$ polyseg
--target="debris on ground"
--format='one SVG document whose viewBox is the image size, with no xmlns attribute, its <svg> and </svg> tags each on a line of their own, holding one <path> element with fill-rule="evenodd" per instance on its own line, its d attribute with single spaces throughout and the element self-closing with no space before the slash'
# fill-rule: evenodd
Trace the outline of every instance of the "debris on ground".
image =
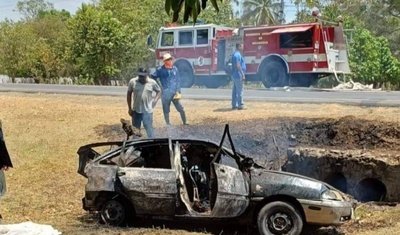
<svg viewBox="0 0 400 235">
<path fill-rule="evenodd" d="M 46 225 L 38 224 L 28 221 L 29 222 L 24 222 L 17 224 L 1 224 L 0 227 L 0 234 L 5 235 L 58 235 L 62 234 L 62 233 L 55 229 L 50 225 Z"/>
<path fill-rule="evenodd" d="M 353 82 L 351 79 L 350 81 L 345 83 L 343 82 L 342 82 L 338 85 L 332 88 L 332 89 L 337 90 L 354 90 L 358 91 L 367 90 L 382 90 L 380 89 L 373 89 L 373 84 L 365 85 L 362 84 L 358 82 Z"/>
</svg>

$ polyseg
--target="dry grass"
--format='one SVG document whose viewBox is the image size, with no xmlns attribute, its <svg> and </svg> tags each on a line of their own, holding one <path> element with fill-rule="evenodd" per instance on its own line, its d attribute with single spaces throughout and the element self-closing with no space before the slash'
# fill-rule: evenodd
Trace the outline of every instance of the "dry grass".
<svg viewBox="0 0 400 235">
<path fill-rule="evenodd" d="M 76 152 L 79 146 L 96 141 L 105 141 L 95 131 L 95 127 L 102 125 L 111 125 L 119 123 L 121 117 L 128 118 L 125 97 L 109 97 L 66 95 L 0 93 L 0 117 L 3 121 L 3 127 L 7 145 L 15 167 L 6 173 L 8 188 L 7 194 L 1 199 L 0 212 L 3 216 L 5 223 L 17 223 L 29 220 L 38 223 L 51 224 L 65 234 L 118 234 L 127 233 L 127 229 L 116 229 L 98 225 L 91 221 L 81 206 L 81 199 L 84 193 L 85 179 L 76 173 L 77 167 L 77 156 Z M 353 106 L 332 105 L 264 103 L 258 102 L 246 103 L 247 110 L 241 111 L 230 111 L 230 101 L 197 101 L 184 99 L 183 103 L 187 111 L 189 121 L 192 125 L 211 121 L 221 123 L 233 121 L 244 121 L 256 118 L 297 117 L 322 118 L 337 118 L 352 115 L 356 118 L 394 122 L 399 122 L 399 110 L 395 108 L 365 108 Z M 129 234 L 197 234 L 183 231 L 152 229 L 129 229 Z M 163 125 L 160 103 L 155 110 L 155 128 Z M 177 113 L 173 111 L 171 119 L 173 124 L 181 124 Z M 385 228 L 380 228 L 377 232 L 360 234 L 389 234 Z M 400 224 L 394 224 L 390 231 L 400 231 Z M 395 209 L 395 215 L 399 217 L 400 212 Z M 380 216 L 394 216 L 384 214 Z"/>
</svg>

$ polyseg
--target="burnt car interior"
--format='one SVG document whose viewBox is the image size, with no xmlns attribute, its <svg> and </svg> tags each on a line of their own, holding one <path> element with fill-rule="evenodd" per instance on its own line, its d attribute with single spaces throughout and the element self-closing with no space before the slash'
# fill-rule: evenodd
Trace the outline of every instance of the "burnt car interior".
<svg viewBox="0 0 400 235">
<path fill-rule="evenodd" d="M 100 164 L 107 165 L 116 165 L 120 167 L 154 168 L 163 169 L 171 169 L 173 164 L 179 166 L 174 168 L 181 173 L 183 178 L 177 183 L 182 185 L 186 195 L 182 199 L 187 206 L 190 205 L 189 211 L 194 211 L 202 213 L 206 213 L 211 211 L 210 196 L 210 187 L 211 164 L 215 155 L 218 151 L 218 146 L 210 143 L 194 141 L 182 141 L 182 143 L 177 142 L 173 143 L 173 149 L 178 149 L 180 164 L 174 164 L 170 156 L 169 146 L 167 142 L 144 143 L 126 147 L 124 151 L 119 151 L 113 156 L 99 161 Z M 220 159 L 226 164 L 238 168 L 235 162 L 230 158 L 224 156 Z M 219 154 L 227 154 L 223 149 Z M 181 213 L 186 213 L 186 210 Z M 214 197 L 216 197 L 216 191 Z"/>
<path fill-rule="evenodd" d="M 214 167 L 214 163 L 216 163 L 237 169 L 243 170 L 243 163 L 247 159 L 242 159 L 241 155 L 235 153 L 232 141 L 226 126 L 224 135 L 219 146 L 216 144 L 206 141 L 185 139 L 181 140 L 161 139 L 155 139 L 152 141 L 129 141 L 108 143 L 109 145 L 102 143 L 83 148 L 79 151 L 88 151 L 87 155 L 89 159 L 96 159 L 100 165 L 112 165 L 120 167 L 137 168 L 168 169 L 173 169 L 176 174 L 178 192 L 177 213 L 183 215 L 192 214 L 208 216 L 212 211 L 216 202 L 218 191 L 218 182 Z M 227 135 L 232 147 L 232 151 L 223 148 L 223 142 Z M 103 148 L 108 148 L 104 154 L 97 153 L 93 148 L 99 146 Z"/>
</svg>

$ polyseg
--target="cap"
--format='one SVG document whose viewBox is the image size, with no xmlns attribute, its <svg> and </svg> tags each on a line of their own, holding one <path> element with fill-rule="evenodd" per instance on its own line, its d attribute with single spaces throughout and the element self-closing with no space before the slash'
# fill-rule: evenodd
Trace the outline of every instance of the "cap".
<svg viewBox="0 0 400 235">
<path fill-rule="evenodd" d="M 147 69 L 143 67 L 139 67 L 138 72 L 138 76 L 147 76 L 148 74 L 148 70 Z"/>
<path fill-rule="evenodd" d="M 170 53 L 165 53 L 163 56 L 163 61 L 170 59 L 172 59 L 173 58 Z"/>
</svg>

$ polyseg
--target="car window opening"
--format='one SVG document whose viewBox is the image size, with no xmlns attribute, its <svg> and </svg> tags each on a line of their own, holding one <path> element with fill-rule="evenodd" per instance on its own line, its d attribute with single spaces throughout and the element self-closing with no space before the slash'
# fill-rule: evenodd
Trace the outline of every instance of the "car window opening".
<svg viewBox="0 0 400 235">
<path fill-rule="evenodd" d="M 123 154 L 119 153 L 113 157 L 100 161 L 100 164 L 113 165 L 117 165 L 121 167 L 152 168 L 167 169 L 171 169 L 171 164 L 169 160 L 169 154 L 168 145 L 163 145 L 139 146 L 130 146 L 125 149 Z"/>
</svg>

